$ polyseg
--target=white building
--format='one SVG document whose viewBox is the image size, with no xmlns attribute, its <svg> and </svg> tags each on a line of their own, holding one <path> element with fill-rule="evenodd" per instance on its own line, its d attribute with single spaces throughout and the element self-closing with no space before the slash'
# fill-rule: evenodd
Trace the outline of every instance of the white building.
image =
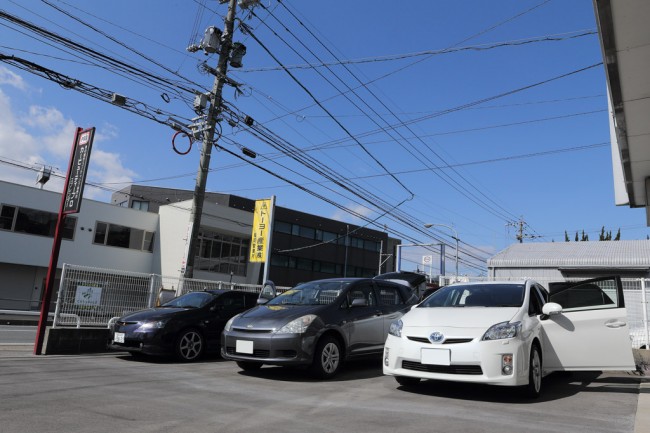
<svg viewBox="0 0 650 433">
<path fill-rule="evenodd" d="M 535 278 L 539 280 L 560 281 L 567 279 L 583 279 L 614 275 L 631 278 L 650 278 L 650 240 L 622 240 L 614 241 L 524 243 L 516 243 L 496 254 L 488 260 L 488 276 L 494 279 Z"/>
<path fill-rule="evenodd" d="M 191 201 L 179 202 L 160 207 L 158 214 L 117 206 L 107 203 L 84 199 L 79 213 L 67 216 L 59 257 L 56 288 L 62 263 L 100 268 L 178 276 L 184 264 L 187 234 L 190 218 Z M 25 310 L 38 310 L 45 283 L 52 250 L 57 217 L 61 202 L 61 194 L 36 188 L 0 181 L 0 309 Z M 252 213 L 212 203 L 205 203 L 202 224 L 203 235 L 230 245 L 228 256 L 221 260 L 211 258 L 203 264 L 211 267 L 209 272 L 197 266 L 194 273 L 195 278 L 257 284 L 261 265 L 249 263 L 245 257 L 252 224 Z M 231 276 L 231 269 L 240 270 Z"/>
</svg>

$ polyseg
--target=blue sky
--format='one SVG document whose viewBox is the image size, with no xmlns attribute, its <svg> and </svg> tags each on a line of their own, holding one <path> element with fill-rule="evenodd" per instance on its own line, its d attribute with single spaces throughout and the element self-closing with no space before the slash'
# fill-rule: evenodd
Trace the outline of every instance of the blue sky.
<svg viewBox="0 0 650 433">
<path fill-rule="evenodd" d="M 447 243 L 453 255 L 452 225 L 461 241 L 461 273 L 477 274 L 487 257 L 515 242 L 516 222 L 526 221 L 526 242 L 564 241 L 565 229 L 571 238 L 582 229 L 596 241 L 602 226 L 625 239 L 647 239 L 644 210 L 615 206 L 614 202 L 605 77 L 591 0 L 416 1 L 412 2 L 362 1 L 305 2 L 268 0 L 248 14 L 237 15 L 253 30 L 250 36 L 237 29 L 234 38 L 247 46 L 242 69 L 229 68 L 228 76 L 240 84 L 239 95 L 228 85 L 222 94 L 230 109 L 253 118 L 258 126 L 341 178 L 347 190 L 283 154 L 239 124 L 222 123 L 220 143 L 227 151 L 213 150 L 207 190 L 235 194 L 255 199 L 275 195 L 278 205 L 383 230 L 407 243 Z M 196 116 L 188 103 L 193 98 L 179 86 L 206 92 L 212 87 L 213 76 L 198 72 L 201 62 L 216 66 L 216 56 L 186 52 L 187 45 L 198 42 L 209 24 L 222 29 L 226 7 L 214 0 L 85 2 L 79 0 L 5 1 L 2 8 L 9 17 L 0 20 L 0 54 L 19 57 L 80 81 L 187 119 Z M 173 129 L 20 69 L 13 62 L 0 65 L 0 179 L 34 186 L 37 168 L 46 165 L 65 175 L 75 126 L 98 128 L 87 181 L 94 185 L 86 188 L 85 197 L 108 202 L 111 192 L 132 183 L 193 190 L 202 145 L 195 142 L 187 156 L 174 153 L 171 144 Z M 97 59 L 64 46 L 11 21 L 13 16 L 174 84 L 160 87 L 99 63 Z M 258 153 L 253 162 L 282 178 L 274 177 L 229 153 L 241 154 L 241 145 Z M 413 249 L 403 267 L 422 269 L 421 256 L 428 253 Z M 63 181 L 53 180 L 45 188 L 61 190 Z M 313 195 L 285 182 L 282 177 L 308 189 Z M 421 227 L 426 223 L 441 224 L 428 230 Z M 56 8 L 95 28 L 87 27 Z M 277 60 L 291 72 L 279 70 Z"/>
</svg>

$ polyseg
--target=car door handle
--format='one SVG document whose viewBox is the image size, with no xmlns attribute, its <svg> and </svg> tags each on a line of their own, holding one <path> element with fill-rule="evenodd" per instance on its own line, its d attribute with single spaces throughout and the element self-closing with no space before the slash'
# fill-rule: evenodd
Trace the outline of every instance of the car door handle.
<svg viewBox="0 0 650 433">
<path fill-rule="evenodd" d="M 620 328 L 626 326 L 627 323 L 622 321 L 612 321 L 610 322 L 606 322 L 605 325 L 606 326 L 610 328 Z"/>
</svg>

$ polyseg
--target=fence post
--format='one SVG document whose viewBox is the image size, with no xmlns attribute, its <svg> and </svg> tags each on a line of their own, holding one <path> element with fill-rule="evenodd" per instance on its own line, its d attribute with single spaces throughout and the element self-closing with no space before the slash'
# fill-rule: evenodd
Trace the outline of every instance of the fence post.
<svg viewBox="0 0 650 433">
<path fill-rule="evenodd" d="M 156 274 L 150 274 L 150 282 L 149 293 L 148 308 L 151 308 L 155 306 L 155 300 L 156 296 L 154 286 L 155 288 L 156 278 Z"/>
<path fill-rule="evenodd" d="M 642 302 L 641 302 L 643 310 L 643 320 L 645 339 L 645 348 L 650 350 L 650 340 L 648 326 L 647 298 L 646 297 L 646 280 L 644 277 L 641 281 L 641 288 Z"/>
<path fill-rule="evenodd" d="M 52 326 L 55 328 L 57 324 L 60 314 L 63 290 L 65 286 L 66 273 L 68 264 L 64 263 L 62 267 L 62 271 L 60 280 L 59 289 L 57 294 L 57 298 Z"/>
</svg>

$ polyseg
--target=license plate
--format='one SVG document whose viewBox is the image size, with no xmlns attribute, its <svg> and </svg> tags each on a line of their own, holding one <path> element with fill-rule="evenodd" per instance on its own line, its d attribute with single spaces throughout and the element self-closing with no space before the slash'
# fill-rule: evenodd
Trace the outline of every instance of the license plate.
<svg viewBox="0 0 650 433">
<path fill-rule="evenodd" d="M 253 341 L 239 340 L 237 340 L 236 343 L 236 349 L 235 349 L 237 353 L 253 354 Z"/>
<path fill-rule="evenodd" d="M 115 332 L 114 335 L 114 342 L 117 343 L 124 343 L 125 341 L 125 333 Z"/>
<path fill-rule="evenodd" d="M 421 349 L 421 364 L 439 365 L 450 366 L 450 349 Z"/>
</svg>

